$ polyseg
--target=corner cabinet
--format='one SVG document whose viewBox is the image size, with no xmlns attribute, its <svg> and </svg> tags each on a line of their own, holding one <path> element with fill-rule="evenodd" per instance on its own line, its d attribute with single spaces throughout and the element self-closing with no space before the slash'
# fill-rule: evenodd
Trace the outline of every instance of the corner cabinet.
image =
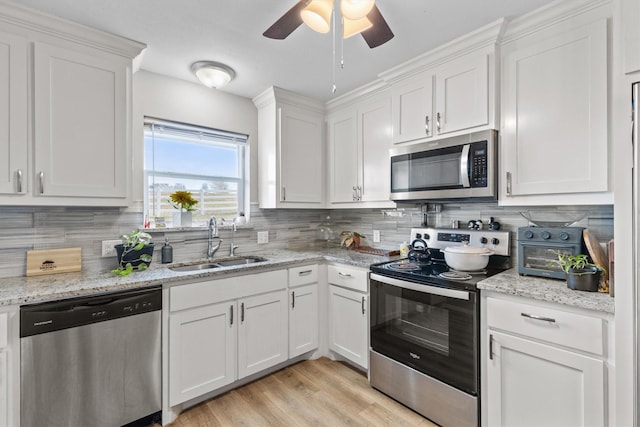
<svg viewBox="0 0 640 427">
<path fill-rule="evenodd" d="M 516 26 L 515 35 L 508 34 L 502 49 L 502 84 L 501 169 L 499 202 L 503 205 L 614 203 L 609 181 L 608 134 L 608 40 L 607 17 L 570 16 L 551 26 L 546 25 L 552 18 L 539 20 L 541 29 L 525 31 Z"/>
<path fill-rule="evenodd" d="M 606 337 L 610 332 L 607 320 L 597 315 L 587 315 L 585 310 L 567 310 L 556 304 L 542 304 L 515 297 L 506 298 L 501 295 L 483 296 L 483 312 L 487 318 L 484 339 L 485 392 L 483 418 L 487 425 L 498 426 L 520 425 L 525 426 L 557 425 L 576 426 L 581 425 L 598 426 L 607 425 L 609 395 L 608 391 L 607 348 Z"/>
<path fill-rule="evenodd" d="M 129 201 L 131 125 L 130 120 L 132 59 L 140 53 L 145 45 L 104 33 L 52 17 L 44 17 L 20 6 L 0 5 L 0 56 L 3 60 L 0 69 L 0 93 L 4 101 L 0 107 L 0 120 L 3 130 L 0 134 L 0 151 L 8 161 L 0 164 L 0 203 L 6 205 L 128 206 Z"/>
<path fill-rule="evenodd" d="M 324 165 L 324 105 L 320 102 L 278 88 L 272 87 L 252 100 L 258 109 L 258 124 L 259 202 L 260 208 L 323 208 L 325 204 Z"/>
<path fill-rule="evenodd" d="M 391 133 L 391 101 L 389 96 L 383 95 L 356 104 L 332 113 L 328 118 L 329 162 L 329 201 L 331 206 L 340 208 L 361 207 L 392 207 L 396 205 L 389 200 L 390 190 L 389 175 L 390 171 L 389 150 L 392 146 Z"/>
</svg>

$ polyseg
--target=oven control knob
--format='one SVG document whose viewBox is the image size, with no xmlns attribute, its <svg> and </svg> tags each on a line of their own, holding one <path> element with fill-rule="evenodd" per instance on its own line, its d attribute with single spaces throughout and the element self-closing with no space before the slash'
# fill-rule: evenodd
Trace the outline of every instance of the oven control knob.
<svg viewBox="0 0 640 427">
<path fill-rule="evenodd" d="M 570 237 L 568 233 L 564 232 L 561 232 L 559 236 L 561 240 L 565 241 L 569 240 L 569 236 Z"/>
<path fill-rule="evenodd" d="M 426 241 L 430 240 L 430 235 L 425 233 L 422 238 L 424 238 L 422 239 Z"/>
<path fill-rule="evenodd" d="M 551 238 L 551 234 L 547 231 L 543 231 L 541 234 L 542 239 L 547 240 Z"/>
<path fill-rule="evenodd" d="M 422 238 L 422 234 L 420 233 L 416 233 L 416 239 L 420 239 Z"/>
<path fill-rule="evenodd" d="M 494 245 L 498 245 L 500 243 L 499 239 L 495 238 L 492 238 L 491 243 Z"/>
<path fill-rule="evenodd" d="M 482 244 L 486 244 L 488 241 L 486 237 L 481 237 L 480 241 Z"/>
<path fill-rule="evenodd" d="M 525 232 L 524 235 L 527 239 L 530 239 L 534 237 L 534 232 L 529 230 Z"/>
</svg>

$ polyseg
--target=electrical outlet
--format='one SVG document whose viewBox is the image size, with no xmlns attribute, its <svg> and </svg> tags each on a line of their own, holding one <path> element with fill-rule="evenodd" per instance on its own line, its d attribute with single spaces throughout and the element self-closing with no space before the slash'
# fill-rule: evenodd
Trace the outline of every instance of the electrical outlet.
<svg viewBox="0 0 640 427">
<path fill-rule="evenodd" d="M 380 232 L 380 230 L 373 230 L 373 242 L 376 243 L 380 243 L 381 239 Z"/>
<path fill-rule="evenodd" d="M 120 244 L 123 242 L 120 240 L 104 240 L 100 243 L 102 243 L 102 247 L 101 254 L 102 257 L 107 257 L 114 256 L 116 255 L 116 251 L 114 247 L 115 245 Z"/>
<path fill-rule="evenodd" d="M 261 231 L 257 232 L 257 243 L 260 244 L 265 244 L 269 242 L 269 236 L 268 231 Z"/>
</svg>

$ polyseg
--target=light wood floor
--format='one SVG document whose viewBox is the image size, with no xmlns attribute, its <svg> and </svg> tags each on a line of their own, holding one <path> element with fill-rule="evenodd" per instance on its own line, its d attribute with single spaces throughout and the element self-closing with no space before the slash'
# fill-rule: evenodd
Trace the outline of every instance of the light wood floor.
<svg viewBox="0 0 640 427">
<path fill-rule="evenodd" d="M 432 423 L 369 386 L 367 379 L 363 374 L 342 363 L 323 358 L 316 360 L 303 361 L 193 407 L 182 413 L 171 427 L 250 426 L 404 426 L 435 427 Z"/>
</svg>

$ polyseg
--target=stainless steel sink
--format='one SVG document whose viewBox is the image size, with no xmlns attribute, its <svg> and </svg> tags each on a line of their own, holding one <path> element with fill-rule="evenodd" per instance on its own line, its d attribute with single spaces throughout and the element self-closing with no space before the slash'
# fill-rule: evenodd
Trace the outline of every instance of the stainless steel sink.
<svg viewBox="0 0 640 427">
<path fill-rule="evenodd" d="M 265 258 L 254 256 L 249 256 L 243 257 L 239 256 L 234 258 L 222 259 L 218 261 L 209 261 L 177 266 L 168 266 L 170 270 L 182 272 L 197 271 L 244 265 L 248 265 L 267 260 Z"/>
</svg>

